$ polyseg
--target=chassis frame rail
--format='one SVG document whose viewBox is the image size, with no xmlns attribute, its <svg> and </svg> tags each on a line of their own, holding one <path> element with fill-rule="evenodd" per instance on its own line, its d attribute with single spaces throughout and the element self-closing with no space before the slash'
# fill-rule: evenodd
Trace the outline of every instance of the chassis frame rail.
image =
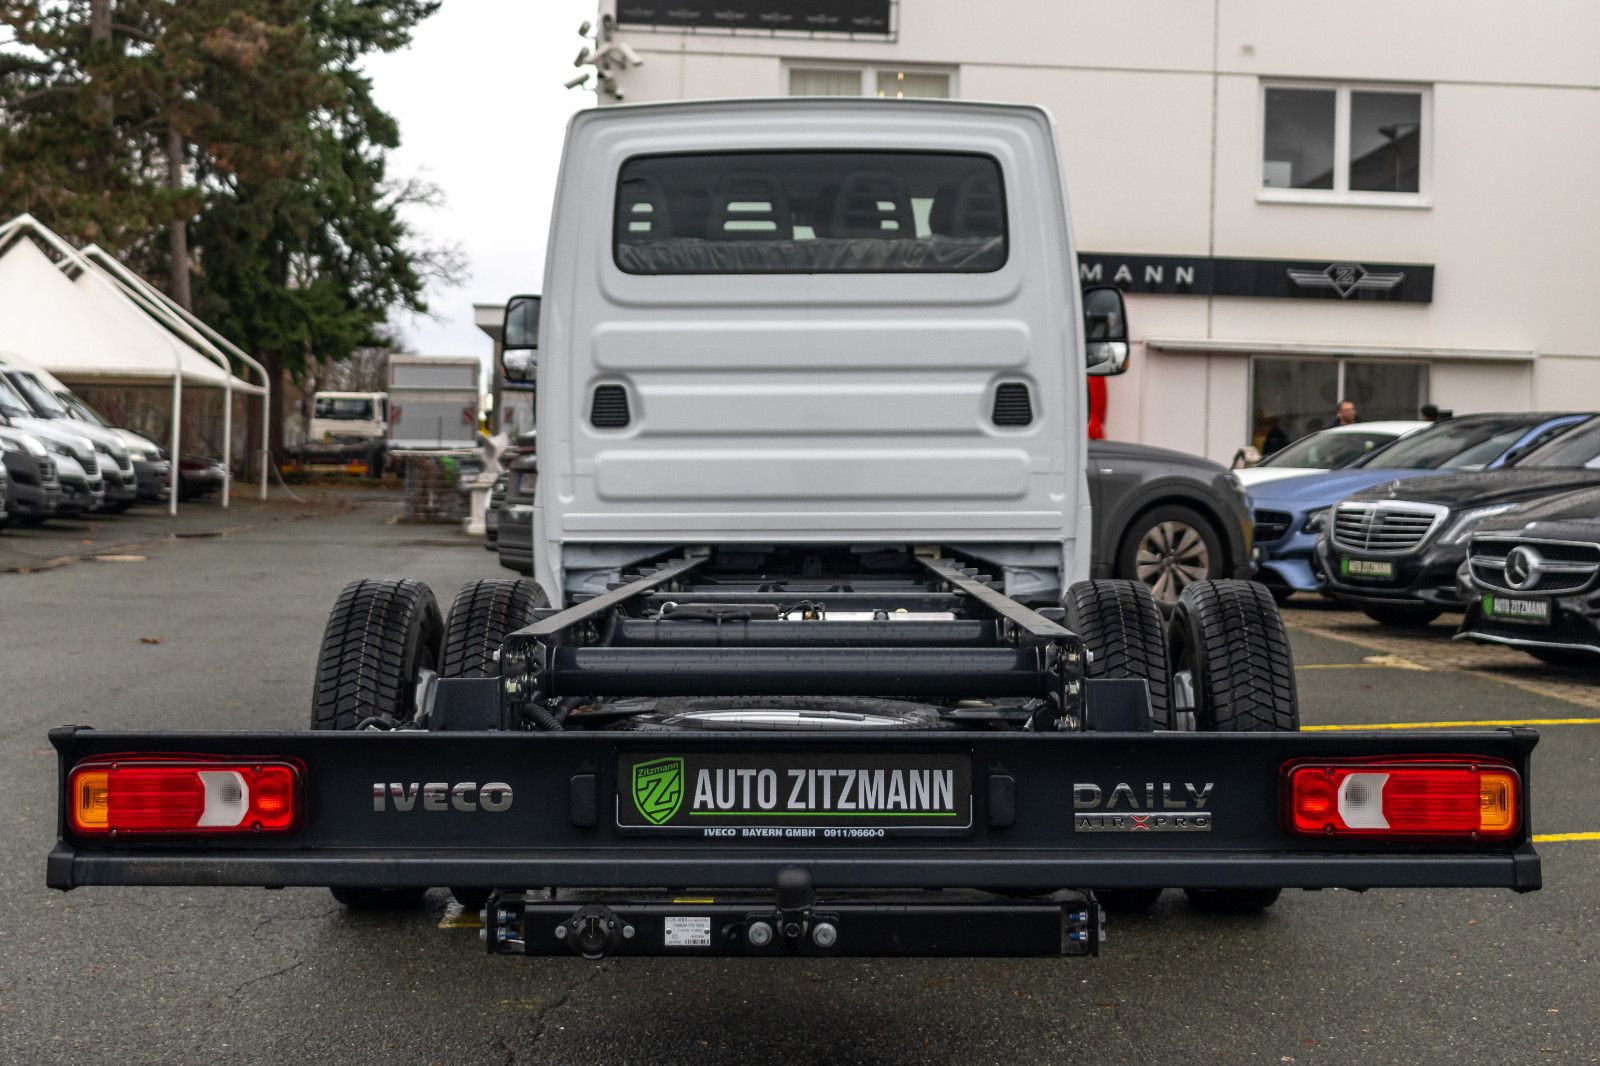
<svg viewBox="0 0 1600 1066">
<path fill-rule="evenodd" d="M 1083 643 L 1062 624 L 1060 610 L 1037 611 L 995 589 L 978 569 L 930 555 L 907 556 L 902 566 L 879 574 L 791 575 L 711 573 L 711 549 L 696 548 L 566 609 L 543 608 L 532 623 L 508 635 L 502 650 L 498 718 L 481 706 L 468 713 L 472 724 L 495 720 L 508 729 L 524 723 L 560 728 L 549 704 L 562 698 L 725 696 L 856 696 L 912 699 L 1019 698 L 1040 701 L 1028 715 L 1031 730 L 1075 730 L 1083 727 Z M 940 613 L 938 621 L 895 621 L 907 611 Z M 829 612 L 847 614 L 848 619 L 823 622 Z M 455 707 L 455 693 L 445 690 L 443 703 Z"/>
</svg>

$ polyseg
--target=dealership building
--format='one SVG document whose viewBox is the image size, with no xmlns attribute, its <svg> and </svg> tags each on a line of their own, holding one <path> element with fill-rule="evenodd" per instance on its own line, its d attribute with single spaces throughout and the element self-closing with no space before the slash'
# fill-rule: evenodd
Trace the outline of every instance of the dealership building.
<svg viewBox="0 0 1600 1066">
<path fill-rule="evenodd" d="M 1331 5 L 1284 4 L 1281 0 L 1134 0 L 1111 4 L 1061 0 L 602 0 L 617 43 L 642 62 L 612 67 L 602 84 L 601 103 L 789 95 L 849 95 L 884 99 L 941 97 L 1040 104 L 1054 114 L 1061 141 L 1083 281 L 1115 284 L 1128 292 L 1135 345 L 1132 370 L 1109 383 L 1106 436 L 1198 452 L 1225 462 L 1276 426 L 1291 438 L 1330 422 L 1340 398 L 1354 400 L 1363 419 L 1414 417 L 1424 402 L 1458 412 L 1582 408 L 1600 407 L 1600 63 L 1600 5 L 1538 0 L 1510 6 L 1478 0 L 1353 0 Z"/>
</svg>

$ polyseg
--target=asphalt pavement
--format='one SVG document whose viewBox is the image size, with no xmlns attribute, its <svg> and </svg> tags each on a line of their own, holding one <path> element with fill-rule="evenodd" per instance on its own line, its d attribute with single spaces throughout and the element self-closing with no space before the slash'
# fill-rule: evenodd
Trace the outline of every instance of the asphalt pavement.
<svg viewBox="0 0 1600 1066">
<path fill-rule="evenodd" d="M 1600 1062 L 1600 857 L 1600 819 L 1600 723 L 1594 685 L 1582 676 L 1452 645 L 1444 624 L 1422 635 L 1388 635 L 1360 617 L 1311 603 L 1288 611 L 1308 726 L 1545 719 L 1535 760 L 1536 832 L 1571 837 L 1541 844 L 1546 889 L 1537 893 L 1408 890 L 1292 892 L 1262 918 L 1197 915 L 1172 891 L 1149 917 L 1113 919 L 1099 960 L 584 961 L 485 958 L 475 930 L 434 893 L 426 914 L 349 915 L 321 890 L 45 889 L 43 860 L 54 838 L 56 765 L 46 730 L 66 722 L 130 728 L 301 728 L 307 720 L 313 663 L 326 612 L 341 585 L 360 575 L 426 579 L 446 605 L 461 581 L 500 574 L 493 556 L 449 528 L 393 524 L 394 507 L 370 502 L 216 526 L 215 536 L 142 538 L 136 551 L 80 552 L 44 571 L 0 574 L 0 1063 L 109 1062 L 437 1063 L 652 1062 L 1277 1063 Z"/>
</svg>

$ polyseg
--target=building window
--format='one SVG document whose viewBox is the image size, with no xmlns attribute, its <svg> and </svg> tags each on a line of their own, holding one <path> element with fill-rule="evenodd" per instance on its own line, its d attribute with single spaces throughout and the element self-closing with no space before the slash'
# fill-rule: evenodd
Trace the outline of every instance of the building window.
<svg viewBox="0 0 1600 1066">
<path fill-rule="evenodd" d="M 1309 433 L 1328 427 L 1336 420 L 1338 403 L 1347 399 L 1355 404 L 1359 421 L 1414 420 L 1429 397 L 1429 367 L 1426 363 L 1381 359 L 1256 356 L 1251 363 L 1251 442 L 1265 455 Z"/>
<path fill-rule="evenodd" d="M 856 70 L 792 69 L 789 73 L 789 96 L 862 96 L 862 71 Z"/>
<path fill-rule="evenodd" d="M 1273 200 L 1419 204 L 1424 198 L 1428 160 L 1427 91 L 1404 88 L 1274 84 L 1263 88 L 1262 199 Z"/>
<path fill-rule="evenodd" d="M 876 67 L 791 67 L 789 71 L 789 96 L 863 96 L 889 98 L 949 98 L 953 96 L 953 76 L 950 72 Z"/>
</svg>

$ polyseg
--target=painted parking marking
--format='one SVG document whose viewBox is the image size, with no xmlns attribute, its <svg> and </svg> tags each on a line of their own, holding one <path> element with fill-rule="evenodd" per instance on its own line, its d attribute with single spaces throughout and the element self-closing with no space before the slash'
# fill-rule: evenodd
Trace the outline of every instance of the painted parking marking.
<svg viewBox="0 0 1600 1066">
<path fill-rule="evenodd" d="M 1532 839 L 1536 843 L 1573 842 L 1578 841 L 1600 841 L 1600 832 L 1578 832 L 1570 833 L 1535 834 Z"/>
<path fill-rule="evenodd" d="M 1571 684 L 1560 678 L 1534 678 L 1517 674 L 1507 674 L 1494 669 L 1463 663 L 1457 657 L 1433 659 L 1434 649 L 1422 646 L 1418 640 L 1405 637 L 1403 645 L 1433 670 L 1448 673 L 1462 673 L 1491 682 L 1505 685 L 1544 699 L 1556 700 L 1592 711 L 1600 707 L 1600 700 L 1595 699 L 1595 686 Z M 1380 635 L 1364 631 L 1358 635 L 1296 620 L 1286 620 L 1285 625 L 1290 630 L 1351 645 L 1368 652 L 1384 652 L 1383 646 L 1372 643 Z M 1440 649 L 1447 654 L 1462 647 L 1452 643 Z"/>
<path fill-rule="evenodd" d="M 1393 722 L 1362 724 L 1335 724 L 1301 725 L 1301 731 L 1356 731 L 1422 729 L 1461 729 L 1487 727 L 1547 726 L 1566 725 L 1600 725 L 1600 717 L 1577 717 L 1573 718 L 1546 718 L 1420 722 Z"/>
<path fill-rule="evenodd" d="M 1299 670 L 1339 669 L 1362 669 L 1383 668 L 1430 672 L 1432 668 L 1397 655 L 1389 654 L 1378 654 L 1363 657 L 1362 661 L 1353 663 L 1334 663 L 1302 664 L 1295 668 Z"/>
<path fill-rule="evenodd" d="M 482 928 L 482 921 L 478 913 L 474 911 L 468 911 L 452 896 L 448 901 L 438 926 L 441 929 L 459 929 Z"/>
</svg>

